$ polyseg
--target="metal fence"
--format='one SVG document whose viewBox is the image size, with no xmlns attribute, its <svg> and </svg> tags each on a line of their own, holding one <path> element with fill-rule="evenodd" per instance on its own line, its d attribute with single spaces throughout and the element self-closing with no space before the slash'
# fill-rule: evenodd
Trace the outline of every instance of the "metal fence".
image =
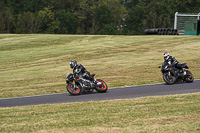
<svg viewBox="0 0 200 133">
<path fill-rule="evenodd" d="M 194 14 L 180 13 L 176 12 L 175 15 L 174 25 L 174 29 L 181 30 L 185 30 L 185 22 L 188 22 L 194 20 L 200 20 L 200 13 L 196 14 Z"/>
</svg>

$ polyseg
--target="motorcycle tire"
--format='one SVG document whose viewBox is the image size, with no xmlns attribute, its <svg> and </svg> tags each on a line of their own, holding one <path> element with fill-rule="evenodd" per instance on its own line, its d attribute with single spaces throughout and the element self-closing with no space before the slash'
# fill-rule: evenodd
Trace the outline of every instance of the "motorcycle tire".
<svg viewBox="0 0 200 133">
<path fill-rule="evenodd" d="M 102 93 L 106 92 L 108 88 L 106 83 L 102 80 L 101 79 L 97 79 L 97 82 L 101 82 L 103 85 L 104 86 L 99 86 L 97 85 L 95 89 L 97 92 Z"/>
<path fill-rule="evenodd" d="M 175 80 L 175 77 L 173 76 L 169 76 L 168 73 L 164 73 L 163 75 L 163 79 L 166 83 L 170 85 L 174 84 Z"/>
<path fill-rule="evenodd" d="M 194 78 L 192 73 L 191 72 L 187 70 L 186 72 L 185 79 L 186 82 L 189 83 L 193 82 Z"/>
<path fill-rule="evenodd" d="M 78 88 L 74 88 L 74 84 L 70 83 L 68 83 L 66 87 L 68 92 L 72 95 L 80 95 L 81 94 L 83 90 L 81 86 L 78 85 Z"/>
</svg>

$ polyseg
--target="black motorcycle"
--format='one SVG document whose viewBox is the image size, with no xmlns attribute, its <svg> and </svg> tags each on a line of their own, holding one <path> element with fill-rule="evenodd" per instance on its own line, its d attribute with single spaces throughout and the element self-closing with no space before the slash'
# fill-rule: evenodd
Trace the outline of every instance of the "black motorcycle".
<svg viewBox="0 0 200 133">
<path fill-rule="evenodd" d="M 163 62 L 161 67 L 160 65 L 159 68 L 161 68 L 161 72 L 163 73 L 163 80 L 168 84 L 174 84 L 177 80 L 181 79 L 180 80 L 190 83 L 193 82 L 194 78 L 192 73 L 188 70 L 189 68 L 186 63 L 181 64 L 183 69 L 184 69 L 184 71 L 177 68 L 173 65 L 169 65 L 167 62 Z"/>
<path fill-rule="evenodd" d="M 92 74 L 92 76 L 94 79 L 94 81 L 92 81 L 79 77 L 75 74 L 70 73 L 67 77 L 66 81 L 67 85 L 66 87 L 68 92 L 72 95 L 78 95 L 82 93 L 83 92 L 93 92 L 95 90 L 100 93 L 102 93 L 106 92 L 108 88 L 106 83 L 102 80 L 100 79 L 96 79 L 94 78 L 95 74 Z"/>
</svg>

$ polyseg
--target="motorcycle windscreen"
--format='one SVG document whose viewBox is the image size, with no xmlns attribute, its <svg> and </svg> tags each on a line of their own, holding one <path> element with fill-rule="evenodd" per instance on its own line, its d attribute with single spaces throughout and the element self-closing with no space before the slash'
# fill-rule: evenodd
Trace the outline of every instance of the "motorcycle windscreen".
<svg viewBox="0 0 200 133">
<path fill-rule="evenodd" d="M 162 71 L 166 66 L 170 65 L 168 63 L 164 61 L 162 64 Z"/>
</svg>

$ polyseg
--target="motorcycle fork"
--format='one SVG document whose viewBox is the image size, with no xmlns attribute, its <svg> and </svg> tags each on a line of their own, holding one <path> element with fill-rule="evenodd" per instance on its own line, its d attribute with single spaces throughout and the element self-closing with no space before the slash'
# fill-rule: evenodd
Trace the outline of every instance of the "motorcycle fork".
<svg viewBox="0 0 200 133">
<path fill-rule="evenodd" d="M 170 70 L 168 73 L 169 76 L 171 76 Z"/>
<path fill-rule="evenodd" d="M 168 76 L 170 77 L 171 76 L 171 72 L 169 70 L 168 72 Z"/>
<path fill-rule="evenodd" d="M 177 74 L 177 72 L 176 74 L 173 68 L 171 68 L 169 72 L 173 75 L 171 76 L 176 76 Z"/>
<path fill-rule="evenodd" d="M 76 81 L 74 80 L 70 83 L 73 85 L 74 89 L 78 89 L 79 87 L 77 85 Z"/>
</svg>

